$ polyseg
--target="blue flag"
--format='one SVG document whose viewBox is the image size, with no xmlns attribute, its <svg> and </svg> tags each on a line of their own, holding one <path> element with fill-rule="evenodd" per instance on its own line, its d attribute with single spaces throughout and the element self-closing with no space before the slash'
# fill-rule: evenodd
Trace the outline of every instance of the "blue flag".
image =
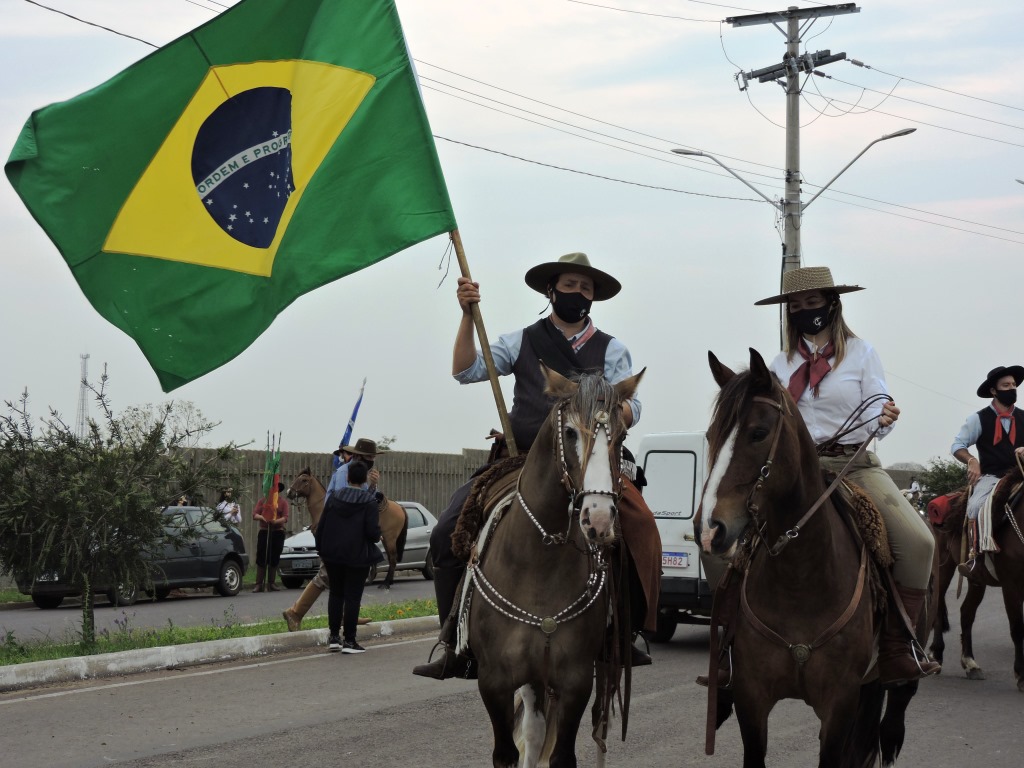
<svg viewBox="0 0 1024 768">
<path fill-rule="evenodd" d="M 351 437 L 353 432 L 354 426 L 363 397 L 363 393 L 365 388 L 366 380 L 365 377 L 351 416 L 347 424 L 346 429 L 339 445 L 339 448 L 346 445 L 350 445 Z M 333 467 L 336 470 L 341 464 L 341 460 L 340 456 L 334 456 Z"/>
</svg>

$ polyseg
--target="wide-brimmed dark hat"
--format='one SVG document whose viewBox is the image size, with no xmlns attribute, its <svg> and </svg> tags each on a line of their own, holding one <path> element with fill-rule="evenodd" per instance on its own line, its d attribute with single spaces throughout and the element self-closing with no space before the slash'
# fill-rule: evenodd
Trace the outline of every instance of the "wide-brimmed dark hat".
<svg viewBox="0 0 1024 768">
<path fill-rule="evenodd" d="M 340 443 L 338 448 L 333 453 L 334 456 L 339 457 L 342 452 L 347 450 L 342 442 Z"/>
<path fill-rule="evenodd" d="M 820 290 L 824 292 L 845 293 L 863 290 L 861 286 L 835 285 L 829 267 L 805 267 L 788 271 L 783 274 L 782 287 L 782 293 L 755 302 L 755 305 L 762 305 L 786 303 L 791 295 L 810 290 Z"/>
<path fill-rule="evenodd" d="M 375 441 L 363 438 L 359 438 L 353 446 L 344 446 L 340 449 L 348 453 L 354 455 L 369 457 L 376 457 L 378 453 L 377 445 Z"/>
<path fill-rule="evenodd" d="M 564 255 L 556 261 L 543 263 L 532 268 L 525 275 L 525 283 L 534 290 L 547 296 L 547 290 L 552 278 L 556 275 L 569 272 L 581 274 L 591 278 L 594 283 L 594 301 L 601 301 L 614 297 L 621 289 L 621 284 L 613 277 L 607 273 L 592 267 L 586 254 L 578 252 Z"/>
<path fill-rule="evenodd" d="M 989 399 L 993 396 L 990 391 L 1002 377 L 1013 375 L 1015 383 L 1018 387 L 1024 380 L 1024 367 L 1017 365 L 1011 366 L 998 366 L 990 371 L 985 381 L 978 388 L 977 395 L 982 398 Z"/>
</svg>

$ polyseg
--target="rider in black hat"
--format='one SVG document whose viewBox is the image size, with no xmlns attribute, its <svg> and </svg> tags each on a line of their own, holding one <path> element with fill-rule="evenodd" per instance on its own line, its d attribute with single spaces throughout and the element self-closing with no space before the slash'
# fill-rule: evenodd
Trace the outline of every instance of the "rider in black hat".
<svg viewBox="0 0 1024 768">
<path fill-rule="evenodd" d="M 967 560 L 957 567 L 964 576 L 971 574 L 981 553 L 994 550 L 994 542 L 987 536 L 988 524 L 984 524 L 979 538 L 979 516 L 999 480 L 1017 464 L 1018 458 L 1024 459 L 1024 412 L 1015 407 L 1017 388 L 1024 379 L 1024 366 L 1012 365 L 993 368 L 976 390 L 979 397 L 992 400 L 986 407 L 968 417 L 954 441 L 951 450 L 952 455 L 967 466 L 968 481 L 972 488 L 967 507 L 971 545 Z M 978 456 L 973 456 L 968 449 L 972 445 L 976 445 Z"/>
</svg>

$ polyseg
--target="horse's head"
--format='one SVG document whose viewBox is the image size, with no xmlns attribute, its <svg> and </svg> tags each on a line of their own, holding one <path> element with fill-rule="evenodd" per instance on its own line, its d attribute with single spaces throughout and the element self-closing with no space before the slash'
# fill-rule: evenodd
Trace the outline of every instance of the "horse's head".
<svg viewBox="0 0 1024 768">
<path fill-rule="evenodd" d="M 731 558 L 749 525 L 765 526 L 765 510 L 773 500 L 788 495 L 805 474 L 805 467 L 801 467 L 802 441 L 811 442 L 801 417 L 788 393 L 771 372 L 758 352 L 751 348 L 749 370 L 736 373 L 721 363 L 712 352 L 708 352 L 711 371 L 720 389 L 708 431 L 709 470 L 701 504 L 702 517 L 701 546 L 705 552 Z M 819 472 L 815 460 L 812 472 Z"/>
<path fill-rule="evenodd" d="M 302 470 L 286 491 L 287 498 L 293 500 L 299 497 L 308 498 L 312 488 L 313 478 L 311 468 L 308 467 Z"/>
<path fill-rule="evenodd" d="M 555 455 L 561 466 L 562 482 L 572 498 L 572 506 L 579 511 L 579 524 L 587 541 L 604 546 L 615 540 L 616 501 L 621 493 L 621 472 L 622 446 L 628 429 L 622 415 L 622 402 L 633 397 L 644 371 L 611 386 L 602 376 L 585 374 L 571 381 L 541 363 L 547 384 L 545 393 L 559 399 L 549 418 L 552 429 Z"/>
</svg>

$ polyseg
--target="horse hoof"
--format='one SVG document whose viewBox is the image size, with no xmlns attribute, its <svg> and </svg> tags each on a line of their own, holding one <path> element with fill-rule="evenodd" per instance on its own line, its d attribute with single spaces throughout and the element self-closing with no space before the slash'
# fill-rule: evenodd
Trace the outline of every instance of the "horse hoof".
<svg viewBox="0 0 1024 768">
<path fill-rule="evenodd" d="M 980 667 L 974 667 L 966 670 L 966 677 L 971 680 L 984 680 L 986 679 L 985 675 L 983 671 Z"/>
<path fill-rule="evenodd" d="M 1018 679 L 1017 682 L 1017 687 L 1018 691 L 1024 693 L 1024 679 Z"/>
<path fill-rule="evenodd" d="M 390 591 L 391 587 L 391 585 L 387 584 L 380 584 L 379 586 L 378 584 L 378 589 L 386 590 Z"/>
</svg>

